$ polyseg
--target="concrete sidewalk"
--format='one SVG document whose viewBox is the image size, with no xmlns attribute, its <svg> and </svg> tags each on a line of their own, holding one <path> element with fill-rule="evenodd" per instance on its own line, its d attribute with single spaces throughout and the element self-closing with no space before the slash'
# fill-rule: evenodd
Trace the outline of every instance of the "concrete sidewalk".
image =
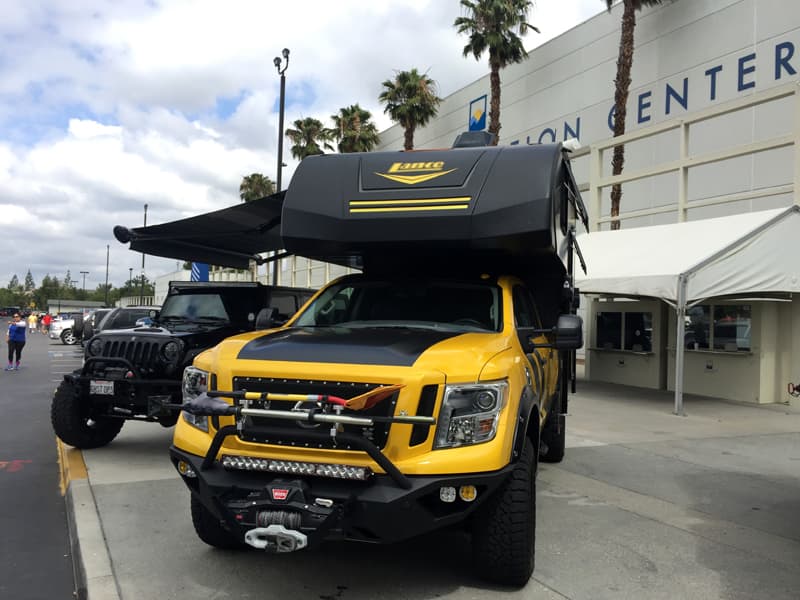
<svg viewBox="0 0 800 600">
<path fill-rule="evenodd" d="M 68 493 L 74 535 L 83 558 L 85 595 L 91 600 L 216 597 L 261 597 L 267 580 L 274 596 L 326 598 L 467 598 L 497 594 L 521 598 L 796 598 L 800 583 L 800 408 L 786 405 L 751 406 L 685 395 L 686 417 L 672 415 L 673 399 L 671 393 L 579 381 L 577 394 L 571 398 L 566 459 L 559 465 L 541 465 L 538 492 L 537 569 L 529 585 L 517 592 L 487 588 L 467 572 L 469 556 L 447 533 L 387 548 L 352 544 L 330 544 L 319 550 L 268 558 L 257 553 L 228 553 L 210 549 L 196 538 L 189 519 L 188 494 L 166 457 L 172 431 L 147 423 L 126 423 L 120 437 L 107 447 L 83 452 L 89 478 L 71 480 Z M 357 565 L 370 563 L 369 574 Z M 414 573 L 413 583 L 402 573 Z"/>
</svg>

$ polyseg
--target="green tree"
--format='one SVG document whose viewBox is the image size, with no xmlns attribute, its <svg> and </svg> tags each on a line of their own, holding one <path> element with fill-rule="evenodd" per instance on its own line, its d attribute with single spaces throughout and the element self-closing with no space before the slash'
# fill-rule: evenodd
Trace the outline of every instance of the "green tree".
<svg viewBox="0 0 800 600">
<path fill-rule="evenodd" d="M 416 129 L 425 125 L 437 114 L 441 99 L 437 96 L 436 83 L 426 74 L 421 74 L 414 68 L 409 71 L 398 71 L 394 80 L 387 80 L 382 83 L 384 89 L 379 96 L 379 101 L 385 105 L 384 111 L 394 121 L 404 127 L 404 149 L 408 151 L 413 149 L 414 143 L 414 134 Z"/>
<path fill-rule="evenodd" d="M 33 277 L 29 268 L 25 276 L 24 285 L 24 291 L 29 293 L 34 291 L 36 287 Z"/>
<path fill-rule="evenodd" d="M 522 38 L 530 28 L 538 33 L 539 29 L 527 22 L 528 13 L 533 3 L 529 0 L 461 0 L 461 5 L 466 14 L 455 19 L 454 25 L 459 33 L 469 35 L 469 41 L 463 49 L 463 56 L 467 58 L 471 53 L 477 61 L 487 50 L 489 56 L 490 78 L 490 89 L 489 132 L 495 136 L 494 144 L 499 143 L 501 86 L 500 77 L 500 70 L 511 64 L 522 62 L 528 55 L 522 43 Z"/>
<path fill-rule="evenodd" d="M 275 193 L 275 186 L 269 177 L 259 173 L 253 173 L 250 175 L 244 176 L 240 185 L 239 192 L 241 200 L 245 202 L 249 202 L 255 200 L 271 195 Z"/>
<path fill-rule="evenodd" d="M 379 137 L 377 127 L 371 120 L 372 116 L 370 112 L 356 104 L 347 107 L 341 108 L 338 113 L 331 117 L 334 123 L 333 133 L 338 144 L 339 153 L 368 152 L 374 149 L 379 142 Z"/>
<path fill-rule="evenodd" d="M 323 125 L 318 119 L 309 117 L 293 121 L 294 129 L 286 129 L 285 134 L 292 142 L 291 153 L 294 158 L 301 160 L 308 156 L 324 154 L 323 148 L 332 151 L 333 147 L 330 143 L 334 138 L 334 132 Z"/>
<path fill-rule="evenodd" d="M 636 12 L 645 7 L 661 4 L 662 0 L 622 0 L 623 8 L 615 83 L 613 128 L 615 137 L 621 136 L 625 134 L 626 107 L 631 81 L 631 70 L 633 61 L 634 45 L 634 34 L 636 23 Z M 618 218 L 622 193 L 621 184 L 613 184 L 611 192 L 611 230 L 617 230 L 621 226 Z M 622 173 L 624 162 L 624 144 L 614 146 L 612 160 L 612 175 L 618 175 Z M 609 12 L 615 0 L 604 0 Z"/>
</svg>

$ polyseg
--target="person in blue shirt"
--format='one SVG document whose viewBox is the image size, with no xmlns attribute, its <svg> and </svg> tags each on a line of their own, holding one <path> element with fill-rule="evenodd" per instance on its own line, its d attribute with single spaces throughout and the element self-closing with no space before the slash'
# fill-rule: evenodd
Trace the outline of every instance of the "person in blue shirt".
<svg viewBox="0 0 800 600">
<path fill-rule="evenodd" d="M 8 371 L 15 370 L 19 370 L 22 352 L 22 350 L 26 342 L 26 337 L 25 337 L 27 325 L 24 319 L 21 318 L 20 315 L 15 313 L 12 321 L 10 322 L 7 334 L 8 350 L 8 365 L 5 370 Z M 13 361 L 16 357 L 16 362 Z"/>
</svg>

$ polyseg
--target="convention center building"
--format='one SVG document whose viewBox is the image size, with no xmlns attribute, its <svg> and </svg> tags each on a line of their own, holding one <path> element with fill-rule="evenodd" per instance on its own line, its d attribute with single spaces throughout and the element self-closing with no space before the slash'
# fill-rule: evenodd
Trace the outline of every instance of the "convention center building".
<svg viewBox="0 0 800 600">
<path fill-rule="evenodd" d="M 588 269 L 577 276 L 585 325 L 585 372 L 587 379 L 674 391 L 676 412 L 683 412 L 683 393 L 754 403 L 791 403 L 787 383 L 800 383 L 800 157 L 797 150 L 800 127 L 800 6 L 773 0 L 670 0 L 638 13 L 625 137 L 613 139 L 613 101 L 622 9 L 621 3 L 531 51 L 527 60 L 501 70 L 501 145 L 554 143 L 574 138 L 581 146 L 573 152 L 575 172 L 590 218 L 590 228 L 578 238 Z M 461 131 L 487 129 L 490 87 L 488 74 L 442 100 L 436 119 L 414 133 L 415 148 L 449 147 Z M 381 133 L 381 151 L 403 148 L 403 129 L 395 126 Z M 610 190 L 615 183 L 622 184 L 619 230 L 611 230 Z M 611 156 L 615 144 L 625 141 L 625 163 L 622 175 L 611 175 Z"/>
</svg>

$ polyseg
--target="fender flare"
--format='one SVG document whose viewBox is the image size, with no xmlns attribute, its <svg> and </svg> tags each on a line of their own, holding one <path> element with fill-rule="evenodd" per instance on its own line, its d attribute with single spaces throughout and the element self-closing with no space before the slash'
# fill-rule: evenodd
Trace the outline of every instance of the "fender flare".
<svg viewBox="0 0 800 600">
<path fill-rule="evenodd" d="M 531 416 L 535 413 L 538 421 L 539 407 L 539 397 L 530 385 L 526 385 L 523 390 L 521 395 L 512 450 L 511 462 L 515 464 L 521 455 L 522 451 L 529 427 Z M 537 427 L 535 433 L 534 447 L 538 456 L 539 427 Z"/>
</svg>

